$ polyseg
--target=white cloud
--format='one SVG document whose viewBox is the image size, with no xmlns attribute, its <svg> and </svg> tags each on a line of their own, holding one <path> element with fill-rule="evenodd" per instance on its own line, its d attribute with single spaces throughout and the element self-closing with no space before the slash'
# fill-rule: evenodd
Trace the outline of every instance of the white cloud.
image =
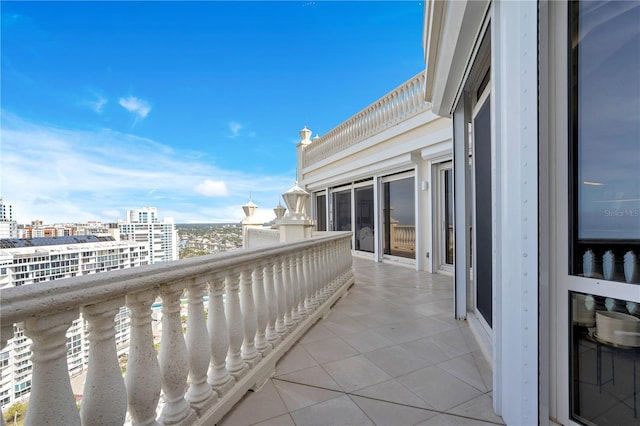
<svg viewBox="0 0 640 426">
<path fill-rule="evenodd" d="M 108 103 L 107 99 L 103 98 L 104 97 L 99 97 L 97 100 L 90 102 L 90 106 L 96 113 L 100 114 L 104 111 L 104 106 Z"/>
<path fill-rule="evenodd" d="M 232 132 L 230 137 L 233 138 L 237 137 L 239 133 L 239 132 L 243 127 L 240 123 L 233 121 L 232 120 L 229 124 L 229 127 L 231 131 Z"/>
<path fill-rule="evenodd" d="M 207 178 L 205 181 L 198 184 L 194 187 L 194 191 L 199 194 L 209 197 L 213 197 L 228 196 L 228 191 L 226 185 L 224 181 L 213 181 Z"/>
<path fill-rule="evenodd" d="M 130 95 L 128 98 L 119 98 L 119 104 L 130 112 L 136 115 L 136 120 L 143 119 L 147 116 L 151 109 L 150 103 Z"/>
<path fill-rule="evenodd" d="M 23 224 L 37 218 L 49 223 L 94 220 L 112 221 L 124 218 L 126 210 L 147 206 L 157 206 L 161 217 L 174 217 L 178 223 L 187 222 L 240 221 L 243 216 L 241 206 L 247 202 L 252 192 L 254 202 L 267 212 L 271 212 L 282 193 L 292 186 L 294 170 L 288 170 L 281 175 L 266 175 L 255 171 L 222 169 L 215 166 L 207 153 L 182 152 L 149 139 L 105 129 L 90 131 L 69 130 L 31 123 L 2 111 L 2 143 L 0 193 L 6 202 L 13 206 L 14 218 Z"/>
</svg>

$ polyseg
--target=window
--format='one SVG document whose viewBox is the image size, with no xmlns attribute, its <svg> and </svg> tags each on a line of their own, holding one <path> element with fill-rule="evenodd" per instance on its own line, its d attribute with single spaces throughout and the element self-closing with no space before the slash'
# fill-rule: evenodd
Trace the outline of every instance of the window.
<svg viewBox="0 0 640 426">
<path fill-rule="evenodd" d="M 319 192 L 316 196 L 316 229 L 319 231 L 327 231 L 326 214 L 326 196 L 323 192 L 320 196 Z"/>
<path fill-rule="evenodd" d="M 397 256 L 415 259 L 415 242 L 416 238 L 415 219 L 415 190 L 414 177 L 387 178 L 383 180 L 383 201 L 382 205 L 383 231 L 383 242 L 384 254 Z"/>
<path fill-rule="evenodd" d="M 570 391 L 570 414 L 572 419 L 585 424 L 601 426 L 638 423 L 640 412 L 638 371 L 636 365 L 640 365 L 640 304 L 619 295 L 634 287 L 640 292 L 640 143 L 640 23 L 640 2 L 617 2 L 583 1 L 570 3 L 569 8 L 569 177 L 569 274 L 575 276 L 569 289 Z M 590 278 L 600 280 L 599 294 L 590 294 L 584 290 Z"/>
<path fill-rule="evenodd" d="M 345 191 L 337 192 L 333 193 L 333 231 L 351 231 L 351 193 L 350 189 Z"/>
<path fill-rule="evenodd" d="M 373 185 L 369 185 L 364 187 L 355 188 L 355 201 L 356 237 L 355 248 L 357 250 L 374 253 L 374 240 L 375 236 L 374 229 L 374 194 Z"/>
</svg>

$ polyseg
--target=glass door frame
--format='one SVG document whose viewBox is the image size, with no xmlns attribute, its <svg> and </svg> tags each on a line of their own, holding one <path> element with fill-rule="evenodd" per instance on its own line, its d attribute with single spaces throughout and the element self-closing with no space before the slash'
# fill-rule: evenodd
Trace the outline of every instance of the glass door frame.
<svg viewBox="0 0 640 426">
<path fill-rule="evenodd" d="M 454 185 L 454 179 L 453 164 L 452 160 L 449 160 L 435 164 L 435 174 L 436 194 L 434 214 L 434 231 L 435 261 L 435 267 L 440 271 L 453 274 L 455 261 L 455 233 L 454 224 L 455 220 L 452 220 L 451 225 L 453 233 L 451 237 L 451 243 L 453 246 L 452 263 L 446 263 L 447 253 L 447 233 L 446 224 L 447 210 L 446 197 L 447 193 L 445 173 L 450 172 L 450 186 L 452 209 L 450 213 L 453 217 L 455 208 L 453 207 L 454 199 L 453 191 Z"/>
</svg>

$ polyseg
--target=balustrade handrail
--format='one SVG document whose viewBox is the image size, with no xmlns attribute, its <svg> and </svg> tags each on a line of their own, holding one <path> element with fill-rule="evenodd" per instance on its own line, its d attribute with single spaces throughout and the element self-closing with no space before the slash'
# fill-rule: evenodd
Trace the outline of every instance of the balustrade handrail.
<svg viewBox="0 0 640 426">
<path fill-rule="evenodd" d="M 400 122 L 410 118 L 425 110 L 430 106 L 425 97 L 425 73 L 421 72 L 385 95 L 321 137 L 313 139 L 311 144 L 307 145 L 304 149 L 302 156 L 303 167 L 308 167 L 350 147 L 370 136 L 377 134 Z"/>
<path fill-rule="evenodd" d="M 274 373 L 276 363 L 317 320 L 326 314 L 354 281 L 351 265 L 351 232 L 332 232 L 296 242 L 177 261 L 4 289 L 0 306 L 2 321 L 1 350 L 13 336 L 13 326 L 18 323 L 32 343 L 32 372 L 31 393 L 24 425 L 57 424 L 71 425 L 124 424 L 128 414 L 134 426 L 143 424 L 204 425 L 217 423 L 249 389 L 257 389 Z M 67 364 L 67 331 L 80 316 L 88 323 L 88 369 L 79 413 L 72 389 Z M 130 312 L 130 340 L 125 377 L 121 372 L 116 345 L 116 316 L 124 305 Z M 158 354 L 152 324 L 152 306 L 158 296 L 162 299 L 162 329 Z M 186 329 L 182 323 L 183 293 L 188 294 Z"/>
<path fill-rule="evenodd" d="M 148 265 L 103 273 L 86 275 L 44 282 L 33 285 L 27 285 L 2 289 L 0 301 L 0 317 L 5 324 L 21 322 L 34 315 L 51 314 L 73 308 L 97 303 L 157 287 L 162 283 L 167 283 L 210 274 L 214 271 L 230 270 L 264 257 L 277 256 L 302 250 L 320 239 L 331 241 L 343 238 L 349 232 L 335 232 L 328 235 L 286 244 L 254 249 L 246 249 L 202 256 L 165 263 Z"/>
</svg>

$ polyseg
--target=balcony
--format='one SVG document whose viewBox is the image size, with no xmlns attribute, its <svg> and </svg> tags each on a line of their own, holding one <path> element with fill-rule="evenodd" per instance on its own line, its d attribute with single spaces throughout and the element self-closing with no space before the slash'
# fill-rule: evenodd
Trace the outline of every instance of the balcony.
<svg viewBox="0 0 640 426">
<path fill-rule="evenodd" d="M 479 425 L 503 424 L 502 419 L 494 414 L 492 406 L 492 372 L 466 322 L 452 319 L 453 283 L 451 277 L 415 271 L 406 267 L 372 261 L 356 257 L 352 260 L 356 283 L 343 298 L 296 343 L 277 365 L 275 375 L 258 391 L 248 393 L 220 422 L 220 426 L 251 425 Z"/>
<path fill-rule="evenodd" d="M 351 258 L 350 233 L 332 232 L 295 242 L 73 278 L 2 290 L 2 348 L 13 335 L 13 324 L 21 324 L 33 343 L 32 389 L 25 425 L 177 424 L 182 425 L 251 424 L 269 420 L 272 424 L 414 424 L 425 421 L 437 424 L 457 422 L 501 423 L 491 410 L 491 372 L 466 324 L 451 319 L 452 278 L 414 271 L 410 269 Z M 90 323 L 89 365 L 79 411 L 68 374 L 65 332 L 81 314 Z M 124 378 L 118 363 L 114 317 L 125 304 L 131 312 L 131 341 Z M 158 351 L 154 346 L 151 307 L 159 294 L 162 300 L 162 335 Z M 184 293 L 188 298 L 186 328 L 181 322 L 180 300 Z"/>
</svg>

